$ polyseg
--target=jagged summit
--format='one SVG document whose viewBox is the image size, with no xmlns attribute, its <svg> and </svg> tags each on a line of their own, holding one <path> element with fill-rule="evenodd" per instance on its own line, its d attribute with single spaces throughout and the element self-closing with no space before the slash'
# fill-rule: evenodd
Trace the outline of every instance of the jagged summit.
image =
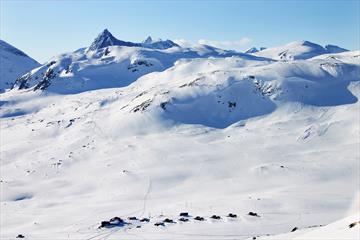
<svg viewBox="0 0 360 240">
<path fill-rule="evenodd" d="M 99 35 L 100 36 L 108 37 L 112 37 L 115 38 L 113 36 L 107 28 L 103 30 Z"/>
<path fill-rule="evenodd" d="M 120 40 L 113 36 L 108 29 L 104 29 L 95 39 L 88 49 L 90 51 L 92 51 L 110 46 L 116 46 L 137 47 L 141 47 L 157 49 L 166 49 L 174 47 L 174 46 L 178 47 L 180 46 L 170 40 L 166 40 L 164 41 L 161 39 L 154 41 L 151 36 L 147 37 L 142 43 L 137 43 Z"/>
<path fill-rule="evenodd" d="M 145 44 L 149 44 L 153 43 L 153 40 L 151 36 L 149 36 L 142 42 Z"/>
<path fill-rule="evenodd" d="M 110 46 L 126 46 L 131 47 L 136 46 L 140 46 L 139 44 L 131 42 L 123 41 L 116 38 L 112 35 L 108 29 L 104 29 L 95 39 L 91 45 L 90 44 L 89 50 L 93 51 L 94 50 Z"/>
<path fill-rule="evenodd" d="M 156 40 L 152 40 L 154 39 L 150 36 L 149 36 L 142 42 L 142 46 L 144 47 L 158 49 L 166 49 L 174 47 L 174 46 L 179 47 L 179 45 L 170 40 L 163 40 L 160 38 Z"/>
</svg>

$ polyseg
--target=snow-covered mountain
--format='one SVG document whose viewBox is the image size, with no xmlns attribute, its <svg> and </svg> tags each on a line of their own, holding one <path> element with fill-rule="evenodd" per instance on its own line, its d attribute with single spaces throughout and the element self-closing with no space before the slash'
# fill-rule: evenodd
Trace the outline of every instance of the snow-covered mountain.
<svg viewBox="0 0 360 240">
<path fill-rule="evenodd" d="M 88 49 L 90 51 L 94 51 L 103 48 L 111 46 L 126 46 L 128 47 L 141 46 L 140 44 L 119 40 L 112 35 L 107 29 L 104 29 L 95 39 Z"/>
<path fill-rule="evenodd" d="M 260 47 L 259 49 L 255 47 L 252 47 L 250 48 L 243 53 L 245 53 L 249 54 L 258 52 L 267 49 L 264 47 Z"/>
<path fill-rule="evenodd" d="M 341 236 L 358 240 L 359 220 L 359 157 L 359 143 L 360 51 L 348 51 L 332 46 L 323 47 L 309 42 L 295 42 L 282 47 L 258 50 L 253 49 L 247 54 L 223 50 L 205 45 L 182 47 L 170 40 L 154 40 L 150 37 L 139 44 L 116 39 L 108 30 L 103 30 L 90 45 L 71 53 L 61 54 L 18 78 L 10 91 L 1 93 L 0 111 L 1 155 L 0 203 L 1 239 L 25 238 L 30 239 L 232 239 L 329 239 Z"/>
<path fill-rule="evenodd" d="M 2 92 L 6 89 L 11 87 L 11 85 L 16 79 L 32 69 L 41 65 L 23 52 L 2 40 L 0 40 L 0 92 Z"/>
<path fill-rule="evenodd" d="M 253 47 L 249 48 L 249 49 L 244 52 L 248 54 L 259 52 L 259 51 L 256 47 Z"/>
<path fill-rule="evenodd" d="M 166 49 L 174 47 L 180 47 L 179 45 L 170 40 L 167 40 L 163 41 L 162 39 L 154 40 L 153 40 L 150 35 L 146 40 L 145 39 L 141 45 L 141 46 L 149 48 L 162 49 Z"/>
<path fill-rule="evenodd" d="M 116 39 L 106 28 L 91 44 L 89 48 L 83 48 L 71 53 L 62 54 L 50 60 L 40 67 L 25 74 L 14 83 L 13 88 L 18 89 L 49 90 L 47 91 L 62 93 L 73 93 L 97 89 L 127 86 L 143 75 L 156 71 L 162 71 L 174 65 L 177 60 L 182 59 L 217 57 L 241 56 L 247 59 L 265 59 L 258 57 L 232 51 L 228 51 L 204 45 L 196 46 L 192 48 L 183 48 L 169 40 L 163 41 L 162 40 L 154 41 L 149 37 L 142 43 L 136 43 L 128 42 Z"/>
<path fill-rule="evenodd" d="M 360 72 L 359 51 L 320 55 L 307 60 L 277 61 L 217 50 L 206 46 L 196 49 L 170 48 L 165 50 L 133 46 L 109 46 L 93 51 L 84 49 L 57 57 L 41 67 L 30 72 L 31 80 L 23 82 L 26 86 L 2 94 L 2 103 L 0 111 L 2 144 L 1 190 L 1 238 L 13 238 L 19 234 L 31 239 L 97 239 L 252 239 L 278 239 L 286 234 L 284 239 L 337 236 L 344 233 L 350 239 L 357 239 L 358 224 L 349 230 L 348 224 L 358 221 L 357 215 L 349 210 L 352 204 L 358 205 L 356 194 L 359 175 L 359 122 Z M 148 72 L 145 63 L 136 65 L 134 73 L 142 72 L 124 84 L 103 86 L 99 83 L 127 71 L 133 73 L 128 67 L 132 59 L 143 60 L 159 68 Z M 40 71 L 52 80 L 44 88 L 36 87 L 42 80 Z M 354 216 L 323 228 L 319 227 L 343 218 L 348 215 Z M 180 212 L 187 212 L 191 215 L 181 220 Z M 84 87 L 89 81 L 97 87 Z M 109 220 L 117 215 L 125 221 L 117 219 Z M 187 54 L 198 57 L 181 58 Z M 66 66 L 73 70 L 66 73 Z M 205 58 L 213 55 L 217 58 Z"/>
<path fill-rule="evenodd" d="M 174 47 L 178 47 L 180 46 L 170 40 L 166 40 L 164 41 L 160 39 L 156 41 L 155 41 L 149 36 L 146 40 L 141 43 L 136 43 L 125 41 L 120 40 L 116 38 L 110 33 L 108 29 L 104 29 L 98 36 L 90 46 L 87 50 L 94 51 L 103 48 L 111 46 L 115 46 L 136 47 L 141 47 L 159 49 L 166 49 Z"/>
<path fill-rule="evenodd" d="M 259 51 L 255 51 L 253 55 L 265 57 L 277 60 L 281 60 L 286 61 L 290 60 L 307 59 L 323 54 L 332 53 L 338 53 L 347 51 L 349 50 L 332 45 L 327 45 L 324 47 L 315 43 L 307 41 L 296 41 L 285 45 L 276 47 L 269 48 Z"/>
</svg>

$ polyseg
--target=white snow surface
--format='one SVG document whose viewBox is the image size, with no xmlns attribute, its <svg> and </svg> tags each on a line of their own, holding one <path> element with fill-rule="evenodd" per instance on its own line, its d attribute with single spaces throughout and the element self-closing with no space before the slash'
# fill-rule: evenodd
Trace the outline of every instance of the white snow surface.
<svg viewBox="0 0 360 240">
<path fill-rule="evenodd" d="M 4 92 L 4 90 L 10 88 L 12 84 L 16 79 L 32 69 L 36 67 L 40 66 L 40 64 L 34 60 L 18 49 L 9 44 L 2 40 L 0 40 L 0 92 Z"/>
<path fill-rule="evenodd" d="M 360 214 L 358 211 L 357 213 L 347 217 L 325 226 L 310 226 L 306 228 L 300 230 L 296 230 L 290 233 L 283 234 L 272 236 L 258 237 L 257 240 L 340 240 L 338 239 L 345 240 L 354 240 L 359 239 L 360 235 Z M 352 224 L 356 224 L 353 227 Z"/>
<path fill-rule="evenodd" d="M 106 49 L 91 51 L 80 50 L 74 53 L 61 55 L 27 74 L 23 89 L 19 87 L 1 94 L 1 183 L 1 239 L 13 239 L 20 233 L 27 239 L 250 239 L 334 239 L 337 235 L 359 240 L 359 224 L 350 229 L 347 225 L 360 220 L 356 210 L 360 207 L 357 196 L 359 189 L 359 127 L 360 65 L 359 51 L 324 55 L 305 60 L 277 61 L 241 54 L 220 53 L 213 57 L 214 49 L 203 45 L 202 54 L 193 49 L 188 52 L 180 48 L 158 49 L 117 46 L 109 46 L 107 56 L 102 55 Z M 125 219 L 129 224 L 107 228 L 98 228 L 101 222 L 116 216 Z M 36 88 L 50 67 L 57 75 L 40 88 Z M 189 222 L 179 222 L 179 212 L 190 212 Z M 153 224 L 166 218 L 173 219 L 177 223 L 167 223 L 161 227 Z M 149 223 L 126 219 L 131 216 L 150 218 Z M 134 66 L 138 71 L 128 73 L 128 66 Z M 194 216 L 202 216 L 206 221 L 194 221 Z M 148 69 L 145 63 L 139 64 L 139 60 L 152 64 Z M 215 214 L 222 218 L 218 220 L 209 218 Z M 237 218 L 226 217 L 230 213 L 237 214 Z M 248 212 L 255 212 L 260 216 L 249 216 Z M 73 70 L 66 73 L 67 65 Z"/>
</svg>

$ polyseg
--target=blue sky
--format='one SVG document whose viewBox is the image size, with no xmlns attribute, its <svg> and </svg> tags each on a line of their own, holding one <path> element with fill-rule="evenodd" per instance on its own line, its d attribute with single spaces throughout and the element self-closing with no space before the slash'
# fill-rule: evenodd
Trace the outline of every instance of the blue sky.
<svg viewBox="0 0 360 240">
<path fill-rule="evenodd" d="M 274 46 L 297 40 L 309 40 L 323 45 L 329 43 L 338 45 L 352 50 L 360 49 L 360 0 L 324 0 L 314 1 L 310 0 L 246 1 L 207 1 L 203 0 L 195 1 L 188 0 L 176 1 L 113 1 L 105 0 L 101 1 L 91 0 L 66 1 L 55 0 L 51 1 L 41 0 L 33 1 L 1 0 L 0 38 L 19 48 L 37 60 L 42 62 L 57 54 L 78 49 L 89 45 L 99 32 L 107 28 L 119 39 L 134 41 L 141 41 L 149 35 L 166 39 L 182 39 L 194 43 L 198 42 L 209 43 L 230 49 L 244 50 L 252 46 Z"/>
</svg>

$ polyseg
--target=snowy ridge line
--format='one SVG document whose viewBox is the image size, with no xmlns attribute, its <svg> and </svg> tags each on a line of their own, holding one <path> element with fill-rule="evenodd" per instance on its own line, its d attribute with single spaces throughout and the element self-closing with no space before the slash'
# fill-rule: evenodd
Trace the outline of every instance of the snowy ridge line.
<svg viewBox="0 0 360 240">
<path fill-rule="evenodd" d="M 19 90 L 47 91 L 59 94 L 71 94 L 106 88 L 116 88 L 128 86 L 142 76 L 156 72 L 163 71 L 172 67 L 178 63 L 185 62 L 193 59 L 218 58 L 231 57 L 235 56 L 250 60 L 274 61 L 269 59 L 229 50 L 224 50 L 205 45 L 189 47 L 181 47 L 170 40 L 142 43 L 133 43 L 119 40 L 114 37 L 106 28 L 93 42 L 89 48 L 82 48 L 75 51 L 76 52 L 62 54 L 51 59 L 39 67 L 15 79 L 10 89 Z"/>
<path fill-rule="evenodd" d="M 248 53 L 258 56 L 266 57 L 282 61 L 289 61 L 303 59 L 307 59 L 321 55 L 328 54 L 333 54 L 345 52 L 350 51 L 348 50 L 337 46 L 331 45 L 327 45 L 324 47 L 318 44 L 307 41 L 295 41 L 285 45 L 276 47 L 268 48 L 260 50 L 254 49 L 249 49 L 250 51 Z"/>
</svg>

